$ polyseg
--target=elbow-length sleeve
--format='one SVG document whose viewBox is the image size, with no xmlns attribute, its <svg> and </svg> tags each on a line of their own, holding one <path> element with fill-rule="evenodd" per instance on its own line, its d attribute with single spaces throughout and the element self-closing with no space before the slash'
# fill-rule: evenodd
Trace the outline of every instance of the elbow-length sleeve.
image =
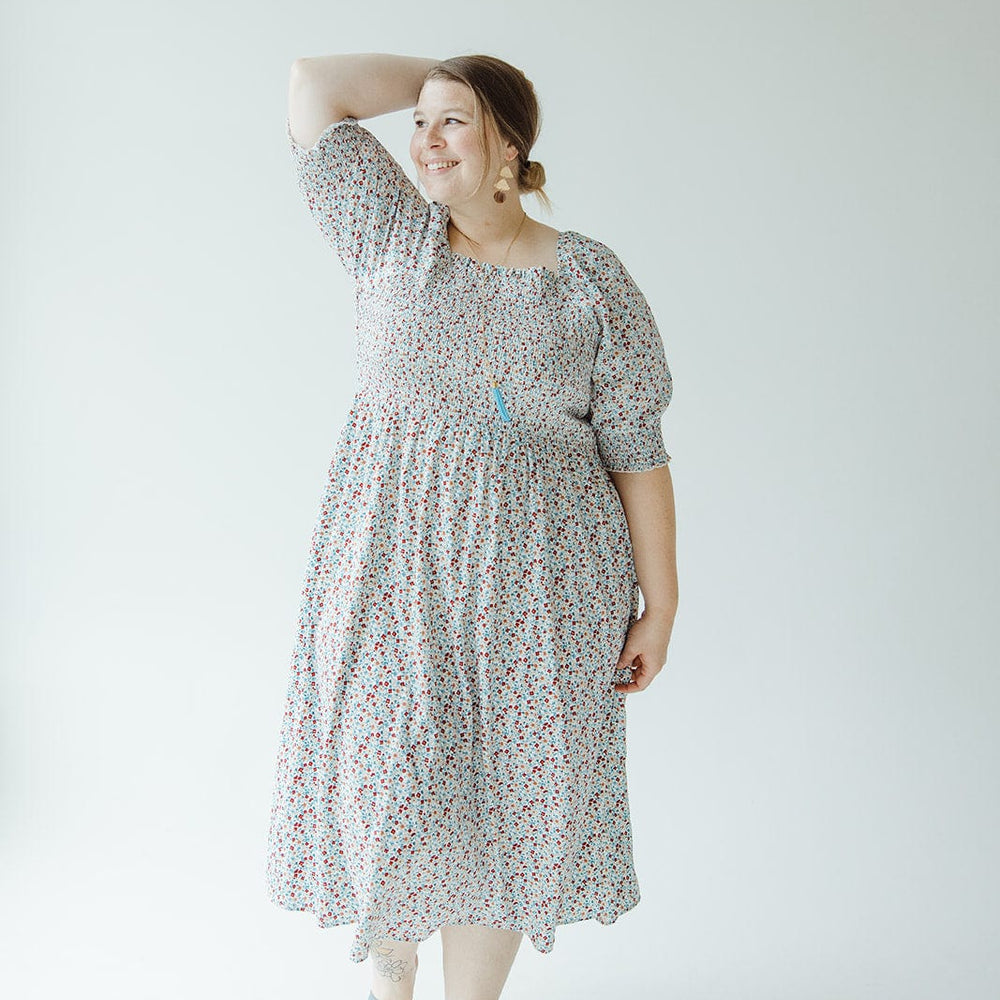
<svg viewBox="0 0 1000 1000">
<path fill-rule="evenodd" d="M 672 379 L 662 339 L 648 302 L 625 267 L 613 251 L 601 244 L 600 260 L 594 274 L 599 293 L 597 308 L 601 331 L 593 365 L 591 381 L 590 419 L 602 464 L 607 471 L 639 472 L 666 465 L 671 459 L 665 448 L 661 419 L 672 398 Z"/>
<path fill-rule="evenodd" d="M 367 272 L 378 255 L 387 251 L 405 249 L 409 242 L 408 236 L 423 232 L 427 225 L 429 205 L 399 163 L 373 133 L 360 124 L 356 118 L 349 116 L 328 126 L 310 148 L 298 145 L 291 135 L 290 120 L 286 119 L 286 130 L 302 197 L 326 241 L 335 251 L 349 274 L 357 278 Z"/>
</svg>

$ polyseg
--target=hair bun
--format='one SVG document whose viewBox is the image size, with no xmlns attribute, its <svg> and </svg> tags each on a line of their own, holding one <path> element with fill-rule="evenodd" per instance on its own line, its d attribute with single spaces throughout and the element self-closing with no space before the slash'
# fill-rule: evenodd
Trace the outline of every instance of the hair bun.
<svg viewBox="0 0 1000 1000">
<path fill-rule="evenodd" d="M 544 168 L 540 161 L 534 160 L 525 160 L 524 167 L 524 188 L 527 190 L 537 190 L 543 187 L 546 181 L 546 177 Z"/>
</svg>

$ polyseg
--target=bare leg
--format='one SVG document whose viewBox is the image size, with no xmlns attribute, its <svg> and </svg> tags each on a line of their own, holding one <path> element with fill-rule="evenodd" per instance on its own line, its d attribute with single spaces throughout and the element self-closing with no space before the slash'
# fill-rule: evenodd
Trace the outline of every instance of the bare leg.
<svg viewBox="0 0 1000 1000">
<path fill-rule="evenodd" d="M 444 982 L 446 1000 L 498 1000 L 522 940 L 522 933 L 478 925 L 445 925 L 440 928 L 442 943 Z"/>
<path fill-rule="evenodd" d="M 373 972 L 371 992 L 377 1000 L 413 1000 L 413 995 L 417 962 L 418 943 L 382 939 L 372 943 L 370 950 L 373 966 Z"/>
</svg>

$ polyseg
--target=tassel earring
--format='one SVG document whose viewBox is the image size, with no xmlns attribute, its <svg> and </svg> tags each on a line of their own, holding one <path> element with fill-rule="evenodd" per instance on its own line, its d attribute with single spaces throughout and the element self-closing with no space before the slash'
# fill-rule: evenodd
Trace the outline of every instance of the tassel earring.
<svg viewBox="0 0 1000 1000">
<path fill-rule="evenodd" d="M 505 200 L 505 196 L 504 192 L 509 190 L 510 186 L 505 178 L 513 178 L 513 173 L 506 164 L 500 171 L 498 179 L 494 186 L 495 190 L 493 195 L 495 201 L 502 204 Z"/>
</svg>

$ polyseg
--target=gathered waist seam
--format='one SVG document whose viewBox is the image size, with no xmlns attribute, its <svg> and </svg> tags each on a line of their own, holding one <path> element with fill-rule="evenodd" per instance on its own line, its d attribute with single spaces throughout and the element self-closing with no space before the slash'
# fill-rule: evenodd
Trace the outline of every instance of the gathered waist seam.
<svg viewBox="0 0 1000 1000">
<path fill-rule="evenodd" d="M 598 458 L 596 439 L 590 425 L 567 414 L 565 424 L 559 425 L 523 414 L 515 414 L 509 420 L 491 419 L 473 411 L 465 411 L 443 404 L 427 405 L 419 401 L 408 400 L 364 386 L 356 392 L 350 410 L 356 412 L 363 407 L 369 410 L 381 411 L 387 416 L 401 416 L 419 429 L 421 425 L 436 438 L 447 437 L 455 433 L 484 433 L 496 439 L 526 439 L 536 443 L 549 443 L 563 450 L 579 451 L 594 459 Z"/>
</svg>

